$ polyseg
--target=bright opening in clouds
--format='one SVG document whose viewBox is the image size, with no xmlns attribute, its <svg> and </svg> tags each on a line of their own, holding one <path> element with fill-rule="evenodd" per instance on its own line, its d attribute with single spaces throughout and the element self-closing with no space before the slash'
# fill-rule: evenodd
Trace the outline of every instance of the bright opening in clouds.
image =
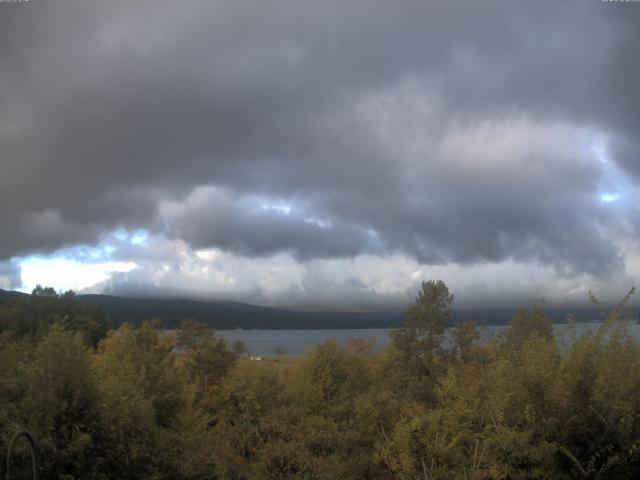
<svg viewBox="0 0 640 480">
<path fill-rule="evenodd" d="M 601 135 L 595 137 L 592 143 L 592 150 L 595 154 L 601 165 L 602 173 L 600 184 L 600 201 L 607 203 L 616 202 L 633 190 L 634 186 L 628 175 L 615 162 L 611 160 L 609 150 L 609 144 Z"/>
<path fill-rule="evenodd" d="M 27 258 L 19 263 L 22 284 L 20 290 L 30 293 L 38 284 L 53 286 L 59 290 L 64 291 L 70 290 L 79 291 L 86 289 L 106 280 L 117 272 L 127 272 L 136 268 L 136 264 L 132 262 L 110 262 L 84 263 L 72 259 L 52 257 L 44 258 L 35 256 Z"/>
<path fill-rule="evenodd" d="M 477 4 L 350 1 L 346 2 L 276 2 L 260 12 L 251 3 L 190 1 L 68 2 L 30 2 L 3 11 L 0 28 L 0 204 L 4 208 L 0 252 L 0 287 L 29 290 L 35 283 L 105 293 L 241 300 L 270 305 L 393 307 L 410 301 L 421 279 L 444 278 L 461 302 L 495 304 L 544 296 L 558 302 L 583 300 L 590 288 L 614 300 L 639 279 L 640 181 L 640 64 L 634 61 L 640 36 L 640 10 L 598 2 L 492 2 Z"/>
<path fill-rule="evenodd" d="M 600 195 L 601 200 L 605 202 L 613 202 L 619 199 L 621 194 L 617 193 L 606 193 Z"/>
</svg>

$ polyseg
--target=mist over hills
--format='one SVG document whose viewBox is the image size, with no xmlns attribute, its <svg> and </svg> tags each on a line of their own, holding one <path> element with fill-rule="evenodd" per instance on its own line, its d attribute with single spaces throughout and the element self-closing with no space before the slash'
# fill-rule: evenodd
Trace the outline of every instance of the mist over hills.
<svg viewBox="0 0 640 480">
<path fill-rule="evenodd" d="M 400 326 L 404 318 L 404 311 L 309 311 L 294 309 L 266 307 L 231 301 L 209 301 L 167 298 L 134 298 L 95 294 L 83 294 L 76 297 L 81 304 L 94 306 L 104 311 L 116 326 L 125 322 L 139 324 L 148 319 L 159 318 L 167 329 L 177 327 L 184 319 L 195 319 L 217 329 L 337 329 L 386 328 Z M 498 308 L 481 308 L 453 309 L 455 321 L 474 320 L 481 325 L 503 325 L 509 323 L 517 311 L 518 307 L 502 307 Z M 555 323 L 563 323 L 571 312 L 579 322 L 598 320 L 599 312 L 591 304 L 582 306 L 550 306 L 545 310 Z M 0 289 L 0 302 L 18 300 L 28 294 Z"/>
</svg>

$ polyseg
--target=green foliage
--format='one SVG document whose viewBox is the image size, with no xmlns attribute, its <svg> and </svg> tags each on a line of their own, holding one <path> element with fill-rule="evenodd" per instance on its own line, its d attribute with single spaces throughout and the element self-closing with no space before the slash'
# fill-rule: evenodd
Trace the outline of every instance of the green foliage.
<svg viewBox="0 0 640 480">
<path fill-rule="evenodd" d="M 480 338 L 480 333 L 475 322 L 471 321 L 465 321 L 457 324 L 451 331 L 451 337 L 453 345 L 453 352 L 460 360 L 465 361 L 470 360 L 472 356 L 477 349 Z"/>
<path fill-rule="evenodd" d="M 444 282 L 439 280 L 424 282 L 414 304 L 407 309 L 405 322 L 401 328 L 391 332 L 392 346 L 388 359 L 390 372 L 388 377 L 391 381 L 390 388 L 403 396 L 431 403 L 435 402 L 435 382 L 444 373 L 446 352 L 442 349 L 442 342 L 445 330 L 454 318 L 448 306 L 453 302 L 453 296 Z"/>
<path fill-rule="evenodd" d="M 449 306 L 453 301 L 453 294 L 450 294 L 449 289 L 442 280 L 423 282 L 414 304 L 410 306 L 406 313 L 406 319 L 401 331 L 410 333 L 415 336 L 420 340 L 431 339 L 435 342 L 444 332 L 451 322 L 453 318 Z"/>
<path fill-rule="evenodd" d="M 510 327 L 507 331 L 505 337 L 506 342 L 511 348 L 519 349 L 528 341 L 531 336 L 535 334 L 549 340 L 553 334 L 551 320 L 546 315 L 541 305 L 539 305 L 532 309 L 520 309 L 513 319 Z"/>
<path fill-rule="evenodd" d="M 35 343 L 46 335 L 50 327 L 54 324 L 62 324 L 65 329 L 80 333 L 88 344 L 94 346 L 106 335 L 108 323 L 107 316 L 97 308 L 78 304 L 74 292 L 70 291 L 58 295 L 53 288 L 38 285 L 29 296 L 23 296 L 0 305 L 0 332 L 7 332 L 19 338 L 26 338 Z"/>
<path fill-rule="evenodd" d="M 21 427 L 29 429 L 38 441 L 43 469 L 53 476 L 75 472 L 76 475 L 87 476 L 91 473 L 92 463 L 96 458 L 92 435 L 99 423 L 97 407 L 98 401 L 96 387 L 91 375 L 90 358 L 81 335 L 66 331 L 62 324 L 54 324 L 49 329 L 49 333 L 35 346 L 25 343 L 10 342 L 2 345 L 3 365 L 9 369 L 2 383 L 9 388 L 0 389 L 0 443 L 4 446 L 12 434 Z"/>
<path fill-rule="evenodd" d="M 224 339 L 215 335 L 214 331 L 204 324 L 191 320 L 185 320 L 178 331 L 176 346 L 186 354 L 186 365 L 191 379 L 201 385 L 202 393 L 205 397 L 211 386 L 219 382 L 229 371 L 234 366 L 238 353 L 242 351 L 242 346 L 235 344 L 235 351 L 229 348 Z"/>
<path fill-rule="evenodd" d="M 43 478 L 80 479 L 312 479 L 631 479 L 640 471 L 640 344 L 631 333 L 626 300 L 593 331 L 579 338 L 569 323 L 565 342 L 552 335 L 551 324 L 541 308 L 520 311 L 503 337 L 481 344 L 474 323 L 458 323 L 445 340 L 445 328 L 451 323 L 451 295 L 443 282 L 426 282 L 407 316 L 406 326 L 394 333 L 393 345 L 379 353 L 371 342 L 355 339 L 343 345 L 331 340 L 319 345 L 302 358 L 278 362 L 260 362 L 238 357 L 243 348 L 231 348 L 203 324 L 186 320 L 177 332 L 160 331 L 156 321 L 138 327 L 123 325 L 93 346 L 81 328 L 50 313 L 74 298 L 40 288 L 26 306 L 11 305 L 8 311 L 43 315 L 43 327 L 32 321 L 25 330 L 6 328 L 0 335 L 0 452 L 16 429 L 27 427 L 39 441 Z M 26 456 L 26 449 L 17 449 L 19 458 Z"/>
</svg>

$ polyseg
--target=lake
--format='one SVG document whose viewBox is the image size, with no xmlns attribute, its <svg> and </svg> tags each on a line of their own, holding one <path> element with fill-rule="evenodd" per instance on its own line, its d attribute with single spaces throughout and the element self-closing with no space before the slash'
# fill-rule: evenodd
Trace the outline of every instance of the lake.
<svg viewBox="0 0 640 480">
<path fill-rule="evenodd" d="M 377 347 L 381 349 L 387 346 L 390 341 L 390 329 L 327 329 L 325 330 L 218 330 L 217 333 L 231 343 L 241 339 L 247 346 L 251 355 L 256 356 L 263 356 L 274 355 L 275 347 L 284 347 L 289 355 L 301 355 L 314 346 L 329 339 L 334 339 L 343 344 L 350 338 L 356 337 L 366 339 L 375 339 Z M 506 326 L 486 326 L 479 328 L 483 339 L 487 341 L 507 328 Z M 576 334 L 579 336 L 598 327 L 600 322 L 590 322 L 588 323 L 578 323 L 576 327 Z M 566 328 L 567 324 L 553 324 L 555 335 L 561 335 Z M 640 325 L 632 323 L 631 328 L 635 338 L 640 339 Z"/>
</svg>

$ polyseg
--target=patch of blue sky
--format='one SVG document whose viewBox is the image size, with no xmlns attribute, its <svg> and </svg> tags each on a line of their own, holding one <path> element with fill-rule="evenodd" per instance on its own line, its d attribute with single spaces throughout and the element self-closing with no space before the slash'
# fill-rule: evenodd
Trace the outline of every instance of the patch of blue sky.
<svg viewBox="0 0 640 480">
<path fill-rule="evenodd" d="M 621 195 L 621 194 L 617 192 L 615 193 L 604 193 L 600 194 L 600 200 L 606 203 L 614 202 L 620 199 Z"/>
<path fill-rule="evenodd" d="M 78 245 L 58 250 L 48 255 L 33 255 L 17 259 L 21 274 L 21 291 L 29 292 L 38 284 L 49 286 L 61 291 L 86 289 L 108 278 L 111 273 L 129 271 L 136 267 L 136 263 L 118 261 L 114 260 L 114 254 L 122 244 L 141 245 L 147 242 L 149 238 L 149 232 L 143 229 L 131 231 L 122 228 L 105 235 L 97 245 Z"/>
<path fill-rule="evenodd" d="M 630 194 L 633 190 L 633 185 L 631 181 L 625 173 L 610 157 L 606 137 L 601 134 L 593 136 L 589 147 L 591 151 L 599 161 L 602 175 L 599 184 L 598 198 L 601 202 L 611 204 L 623 204 L 630 196 Z"/>
<path fill-rule="evenodd" d="M 130 230 L 121 227 L 107 234 L 104 238 L 108 241 L 109 238 L 113 238 L 121 242 L 129 243 L 133 245 L 137 245 L 145 243 L 149 237 L 149 232 L 144 229 L 140 229 Z"/>
<path fill-rule="evenodd" d="M 284 202 L 266 203 L 266 202 L 261 204 L 262 209 L 268 211 L 273 211 L 283 215 L 287 215 L 291 214 L 292 208 L 290 204 Z"/>
<path fill-rule="evenodd" d="M 286 199 L 259 194 L 251 194 L 240 197 L 237 203 L 241 209 L 247 212 L 272 212 L 283 215 L 290 215 L 295 213 L 299 210 L 299 206 L 294 199 Z"/>
<path fill-rule="evenodd" d="M 130 243 L 133 245 L 138 245 L 145 244 L 149 238 L 149 232 L 143 229 L 138 229 L 140 230 L 136 230 L 131 234 L 130 239 Z"/>
</svg>

